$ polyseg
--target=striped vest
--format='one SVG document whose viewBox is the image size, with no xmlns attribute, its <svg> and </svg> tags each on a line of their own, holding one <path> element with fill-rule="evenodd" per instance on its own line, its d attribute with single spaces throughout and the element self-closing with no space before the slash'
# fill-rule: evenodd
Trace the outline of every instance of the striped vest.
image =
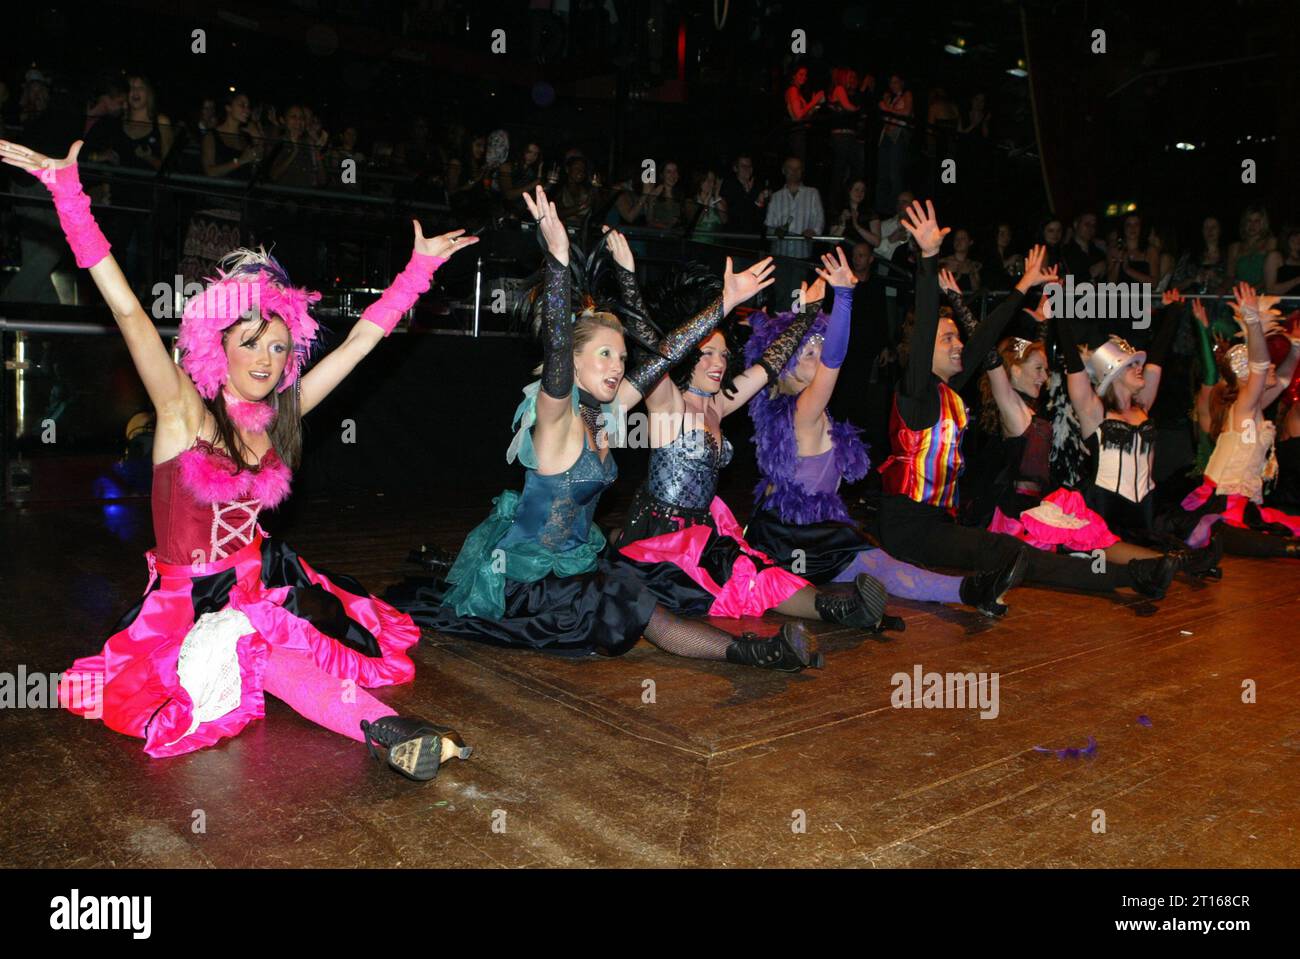
<svg viewBox="0 0 1300 959">
<path fill-rule="evenodd" d="M 896 396 L 891 414 L 891 455 L 881 468 L 884 493 L 902 495 L 921 503 L 953 510 L 957 503 L 957 481 L 964 468 L 961 445 L 968 420 L 966 408 L 960 396 L 941 381 L 937 386 L 940 399 L 940 416 L 934 424 L 922 430 L 910 430 L 899 413 Z"/>
</svg>

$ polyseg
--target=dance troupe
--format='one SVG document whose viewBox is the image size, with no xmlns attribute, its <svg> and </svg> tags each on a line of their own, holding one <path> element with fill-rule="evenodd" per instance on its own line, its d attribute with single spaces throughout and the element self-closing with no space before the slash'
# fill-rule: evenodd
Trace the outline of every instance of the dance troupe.
<svg viewBox="0 0 1300 959">
<path fill-rule="evenodd" d="M 891 453 L 878 468 L 883 490 L 874 540 L 854 523 L 839 490 L 873 468 L 857 428 L 827 414 L 849 346 L 854 277 L 840 249 L 824 257 L 802 312 L 751 314 L 752 333 L 740 350 L 727 315 L 773 282 L 770 257 L 738 273 L 728 258 L 722 277 L 686 267 L 642 297 L 627 240 L 607 231 L 600 256 L 580 256 L 542 188 L 525 198 L 546 251 L 531 308 L 544 359 L 516 411 L 507 456 L 526 470 L 522 489 L 501 492 L 442 577 L 410 578 L 379 599 L 348 576 L 326 575 L 260 529 L 258 515 L 286 499 L 301 450 L 301 422 L 401 320 L 448 258 L 477 241 L 458 230 L 427 239 L 416 222 L 411 261 L 336 348 L 307 365 L 318 328 L 309 311 L 321 294 L 298 288 L 265 251 L 233 250 L 208 286 L 184 306 L 178 365 L 119 270 L 78 179 L 79 141 L 61 160 L 0 140 L 0 159 L 36 176 L 49 190 L 67 240 L 114 314 L 156 412 L 148 586 L 97 655 L 79 658 L 63 676 L 62 705 L 143 741 L 150 757 L 177 756 L 215 743 L 263 716 L 268 692 L 323 727 L 356 740 L 411 780 L 431 780 L 442 763 L 471 753 L 456 730 L 394 711 L 365 690 L 412 681 L 420 627 L 496 645 L 574 656 L 623 654 L 642 639 L 679 656 L 792 672 L 823 665 L 803 620 L 837 623 L 880 637 L 905 625 L 886 611 L 887 597 L 970 606 L 991 618 L 1006 614 L 1005 594 L 1020 583 L 1096 593 L 1126 589 L 1159 601 L 1176 574 L 1216 580 L 1222 554 L 1300 557 L 1300 510 L 1264 505 L 1265 482 L 1294 491 L 1300 483 L 1300 407 L 1292 383 L 1300 341 L 1279 335 L 1274 300 L 1240 284 L 1233 305 L 1244 341 L 1214 348 L 1203 308 L 1193 303 L 1204 368 L 1195 421 L 1213 445 L 1201 484 L 1173 510 L 1155 507 L 1153 407 L 1169 347 L 1186 304 L 1169 293 L 1147 353 L 1113 335 L 1090 349 L 1044 297 L 1031 311 L 1025 295 L 1058 279 L 1036 247 L 1013 293 L 978 323 L 936 259 L 944 236 L 931 203 L 912 205 L 903 222 L 919 249 L 914 319 L 890 417 Z M 982 373 L 986 414 L 1006 454 L 986 526 L 955 522 L 970 414 L 959 391 Z M 615 544 L 593 522 L 600 497 L 615 480 L 625 414 L 642 402 L 649 416 L 650 465 Z M 1089 452 L 1089 470 L 1077 489 L 1052 484 L 1053 420 L 1044 409 L 1050 336 L 1060 345 L 1067 410 Z M 747 529 L 716 494 L 719 474 L 733 456 L 722 421 L 742 409 L 752 417 L 760 476 Z M 736 636 L 700 619 L 760 616 L 770 609 L 791 617 L 773 637 Z M 1009 325 L 1029 320 L 1042 336 L 1006 336 Z M 1274 422 L 1263 412 L 1281 397 L 1286 411 Z M 830 311 L 814 308 L 832 287 Z"/>
</svg>

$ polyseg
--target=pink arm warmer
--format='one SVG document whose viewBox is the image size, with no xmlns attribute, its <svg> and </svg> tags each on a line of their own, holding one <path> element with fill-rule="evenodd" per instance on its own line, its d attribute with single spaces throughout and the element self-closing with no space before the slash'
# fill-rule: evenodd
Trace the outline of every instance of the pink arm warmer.
<svg viewBox="0 0 1300 959">
<path fill-rule="evenodd" d="M 361 318 L 370 321 L 383 330 L 385 336 L 389 335 L 404 315 L 414 304 L 421 294 L 429 289 L 434 272 L 445 262 L 446 258 L 413 253 L 408 264 L 378 300 L 365 309 Z"/>
<path fill-rule="evenodd" d="M 60 223 L 79 267 L 84 268 L 92 267 L 109 254 L 110 247 L 90 211 L 90 199 L 83 191 L 79 178 L 77 166 L 73 164 L 59 169 L 44 168 L 33 173 L 50 191 Z"/>
</svg>

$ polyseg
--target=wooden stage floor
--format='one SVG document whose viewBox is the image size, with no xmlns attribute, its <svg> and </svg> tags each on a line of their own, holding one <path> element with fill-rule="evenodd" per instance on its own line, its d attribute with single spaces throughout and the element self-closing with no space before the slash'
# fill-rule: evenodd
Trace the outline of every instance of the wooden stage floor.
<svg viewBox="0 0 1300 959">
<path fill-rule="evenodd" d="M 5 774 L 0 783 L 0 861 L 9 866 L 67 867 L 264 866 L 376 867 L 607 866 L 682 867 L 798 866 L 1296 867 L 1300 856 L 1300 562 L 1229 559 L 1221 584 L 1177 583 L 1160 608 L 1138 600 L 1016 590 L 1010 615 L 994 625 L 963 609 L 894 602 L 909 628 L 886 645 L 818 625 L 827 668 L 795 676 L 674 658 L 643 643 L 624 658 L 574 661 L 492 648 L 426 633 L 413 685 L 376 692 L 397 709 L 455 725 L 477 750 L 471 761 L 451 764 L 429 785 L 410 783 L 369 758 L 363 746 L 317 727 L 268 697 L 267 718 L 215 747 L 170 760 L 149 760 L 137 741 L 56 709 L 0 709 Z M 0 672 L 63 670 L 75 656 L 97 651 L 112 624 L 145 587 L 143 553 L 151 544 L 147 500 L 0 511 Z M 403 558 L 420 539 L 453 548 L 488 507 L 482 490 L 437 507 L 384 500 L 296 502 L 275 531 L 320 568 L 353 573 L 375 592 L 414 569 Z M 921 671 L 999 674 L 999 714 L 987 720 L 972 708 L 893 708 L 891 677 Z M 1097 741 L 1093 756 L 1061 759 L 1033 748 L 1082 746 Z M 727 627 L 773 630 L 776 619 Z M 1243 703 L 1243 684 L 1254 685 L 1256 702 Z M 654 702 L 642 701 L 647 680 L 654 680 Z"/>
</svg>

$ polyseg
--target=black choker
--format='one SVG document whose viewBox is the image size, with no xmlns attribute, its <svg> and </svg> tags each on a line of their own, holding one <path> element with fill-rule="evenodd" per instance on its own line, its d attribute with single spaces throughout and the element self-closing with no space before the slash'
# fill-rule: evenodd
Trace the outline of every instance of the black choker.
<svg viewBox="0 0 1300 959">
<path fill-rule="evenodd" d="M 602 406 L 601 402 L 594 396 L 579 386 L 578 391 L 580 405 L 590 409 L 599 411 Z"/>
</svg>

